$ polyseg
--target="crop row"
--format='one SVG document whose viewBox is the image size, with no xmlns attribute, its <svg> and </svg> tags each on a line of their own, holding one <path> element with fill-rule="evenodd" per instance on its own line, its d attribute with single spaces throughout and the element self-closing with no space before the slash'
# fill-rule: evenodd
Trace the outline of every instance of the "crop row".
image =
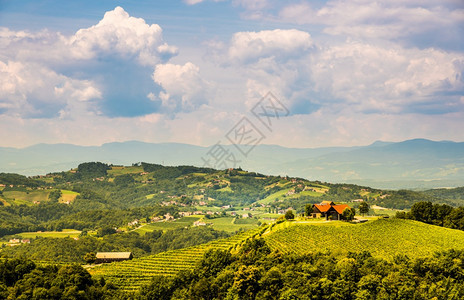
<svg viewBox="0 0 464 300">
<path fill-rule="evenodd" d="M 108 281 L 112 282 L 124 290 L 129 291 L 133 291 L 150 282 L 152 277 L 160 275 L 165 276 L 175 276 L 179 271 L 193 269 L 203 256 L 209 249 L 226 250 L 235 248 L 242 242 L 248 238 L 256 234 L 259 230 L 251 230 L 246 232 L 238 234 L 229 238 L 210 242 L 209 243 L 182 249 L 173 250 L 141 258 L 136 258 L 130 261 L 118 262 L 100 265 L 88 270 L 94 277 L 103 277 Z"/>
</svg>

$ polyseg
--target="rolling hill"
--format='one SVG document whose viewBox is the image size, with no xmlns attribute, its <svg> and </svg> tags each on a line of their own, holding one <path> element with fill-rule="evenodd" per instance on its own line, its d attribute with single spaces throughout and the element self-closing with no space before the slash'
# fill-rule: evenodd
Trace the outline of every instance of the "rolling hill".
<svg viewBox="0 0 464 300">
<path fill-rule="evenodd" d="M 378 219 L 361 224 L 352 224 L 335 221 L 331 222 L 318 223 L 305 221 L 284 222 L 244 233 L 224 240 L 219 240 L 203 245 L 161 253 L 157 255 L 134 259 L 130 261 L 120 262 L 98 266 L 88 271 L 94 276 L 104 278 L 115 283 L 123 289 L 129 291 L 135 290 L 144 284 L 149 283 L 152 276 L 157 275 L 174 276 L 178 271 L 193 269 L 207 250 L 212 249 L 225 250 L 239 247 L 244 240 L 254 237 L 262 237 L 273 250 L 282 252 L 286 254 L 304 254 L 318 252 L 328 252 L 341 256 L 346 255 L 348 251 L 356 252 L 369 251 L 373 256 L 391 260 L 397 255 L 405 255 L 411 258 L 421 258 L 431 256 L 434 252 L 452 249 L 464 249 L 464 232 L 440 227 L 409 220 L 391 219 Z"/>
<path fill-rule="evenodd" d="M 297 148 L 289 148 L 273 145 L 258 145 L 246 157 L 240 154 L 233 145 L 224 145 L 225 150 L 236 153 L 237 166 L 266 174 L 295 176 L 315 180 L 343 183 L 355 183 L 380 188 L 418 188 L 455 187 L 463 185 L 464 175 L 464 143 L 445 141 L 440 142 L 421 139 L 415 139 L 396 143 L 379 141 L 367 146 L 357 147 Z M 189 165 L 204 166 L 203 159 L 212 148 L 176 143 L 147 143 L 134 141 L 103 144 L 99 146 L 80 146 L 65 144 L 40 144 L 20 149 L 0 147 L 0 171 L 30 175 L 36 175 L 69 169 L 82 162 L 95 161 L 127 165 L 142 161 L 167 165 Z"/>
</svg>

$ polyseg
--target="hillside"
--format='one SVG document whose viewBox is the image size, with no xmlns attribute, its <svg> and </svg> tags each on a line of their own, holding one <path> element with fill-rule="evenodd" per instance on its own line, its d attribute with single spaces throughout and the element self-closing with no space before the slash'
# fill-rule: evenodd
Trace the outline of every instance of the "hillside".
<svg viewBox="0 0 464 300">
<path fill-rule="evenodd" d="M 343 183 L 352 183 L 390 189 L 407 188 L 419 188 L 454 187 L 461 186 L 464 175 L 464 143 L 444 141 L 439 142 L 421 139 L 415 139 L 396 143 L 386 142 L 376 142 L 370 145 L 357 147 L 289 148 L 273 145 L 257 145 L 246 158 L 237 153 L 238 165 L 228 167 L 240 167 L 262 173 L 285 176 L 301 177 L 307 179 Z M 167 143 L 156 144 L 133 141 L 118 143 L 111 143 L 88 147 L 64 144 L 41 144 L 20 149 L 0 147 L 0 171 L 34 175 L 67 170 L 85 161 L 102 161 L 108 163 L 127 165 L 142 161 L 166 165 L 189 165 L 204 166 L 203 159 L 212 148 L 185 144 Z M 230 152 L 238 151 L 232 145 L 224 145 L 224 149 Z"/>
<path fill-rule="evenodd" d="M 201 259 L 204 253 L 210 249 L 225 250 L 237 249 L 246 239 L 263 237 L 272 250 L 286 254 L 294 254 L 301 255 L 319 252 L 325 252 L 338 257 L 344 257 L 349 252 L 357 252 L 368 251 L 375 257 L 392 261 L 396 255 L 405 255 L 412 259 L 428 257 L 439 251 L 443 251 L 451 249 L 464 250 L 464 232 L 440 227 L 409 220 L 391 219 L 379 219 L 362 224 L 351 224 L 339 222 L 287 222 L 271 225 L 266 228 L 249 232 L 223 240 L 218 240 L 204 245 L 162 253 L 154 256 L 134 259 L 130 261 L 101 265 L 89 270 L 93 276 L 101 277 L 113 282 L 125 290 L 132 291 L 149 282 L 151 277 L 155 275 L 173 276 L 182 270 L 193 270 Z"/>
<path fill-rule="evenodd" d="M 170 277 L 175 276 L 179 271 L 191 270 L 200 262 L 204 255 L 209 250 L 224 250 L 229 251 L 237 247 L 247 239 L 256 235 L 259 231 L 255 229 L 231 237 L 226 239 L 217 240 L 206 244 L 182 249 L 164 252 L 156 255 L 139 258 L 136 258 L 130 261 L 116 262 L 109 264 L 104 264 L 88 269 L 90 273 L 96 278 L 102 277 L 106 280 L 111 281 L 125 291 L 133 291 L 139 289 L 141 286 L 149 284 L 153 276 L 161 275 Z"/>
<path fill-rule="evenodd" d="M 276 225 L 262 235 L 272 248 L 287 253 L 303 254 L 318 251 L 334 253 L 345 256 L 348 251 L 355 252 L 368 251 L 375 257 L 390 259 L 399 254 L 412 258 L 427 257 L 438 251 L 453 249 L 464 249 L 464 235 L 463 231 L 434 226 L 411 220 L 389 219 L 380 219 L 361 224 L 335 223 L 327 223 L 314 225 L 307 223 L 288 222 Z"/>
<path fill-rule="evenodd" d="M 216 228 L 233 232 L 240 229 L 257 227 L 261 223 L 276 219 L 290 209 L 299 214 L 303 213 L 307 204 L 318 203 L 325 200 L 346 203 L 356 208 L 361 198 L 369 204 L 391 209 L 408 209 L 416 202 L 427 201 L 458 206 L 464 202 L 460 199 L 443 199 L 424 193 L 406 190 L 393 191 L 389 190 L 382 190 L 350 184 L 336 184 L 284 176 L 272 176 L 238 169 L 218 170 L 188 166 L 164 166 L 156 164 L 143 163 L 130 166 L 107 165 L 103 163 L 93 162 L 80 164 L 71 170 L 53 173 L 42 176 L 26 177 L 21 175 L 5 173 L 0 173 L 0 236 L 15 234 L 22 232 L 51 231 L 66 229 L 83 230 L 97 230 L 106 227 L 119 228 L 123 231 L 133 227 L 145 226 L 146 231 L 171 228 L 167 222 L 162 226 L 157 222 L 166 220 L 168 215 L 177 220 L 173 227 L 181 227 L 199 221 L 212 224 Z M 180 218 L 188 216 L 196 217 L 188 221 Z"/>
<path fill-rule="evenodd" d="M 459 187 L 457 188 L 447 188 L 435 189 L 427 190 L 423 192 L 426 195 L 456 203 L 458 203 L 462 204 L 464 201 L 464 187 Z"/>
</svg>

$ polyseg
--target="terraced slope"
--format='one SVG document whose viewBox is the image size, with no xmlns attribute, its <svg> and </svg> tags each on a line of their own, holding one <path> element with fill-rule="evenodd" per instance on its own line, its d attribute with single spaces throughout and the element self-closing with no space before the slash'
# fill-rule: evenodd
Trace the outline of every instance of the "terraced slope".
<svg viewBox="0 0 464 300">
<path fill-rule="evenodd" d="M 100 265 L 88 270 L 95 277 L 104 277 L 106 281 L 110 281 L 124 290 L 129 291 L 134 291 L 138 289 L 143 285 L 148 284 L 153 276 L 159 275 L 170 276 L 175 276 L 179 271 L 184 270 L 193 269 L 203 256 L 209 249 L 219 249 L 223 250 L 232 249 L 247 239 L 257 234 L 261 229 L 257 229 L 244 232 L 226 239 L 221 239 L 205 244 L 182 249 L 169 251 L 128 261 Z"/>
<path fill-rule="evenodd" d="M 438 251 L 450 249 L 464 249 L 464 231 L 455 230 L 426 224 L 410 220 L 390 219 L 380 219 L 361 224 L 351 224 L 339 222 L 331 222 L 318 224 L 310 223 L 287 222 L 274 226 L 271 230 L 263 234 L 263 236 L 271 248 L 280 250 L 286 253 L 296 253 L 300 254 L 318 251 L 328 251 L 343 254 L 349 251 L 357 252 L 367 250 L 374 256 L 390 259 L 399 254 L 407 255 L 412 258 L 429 256 Z"/>
</svg>

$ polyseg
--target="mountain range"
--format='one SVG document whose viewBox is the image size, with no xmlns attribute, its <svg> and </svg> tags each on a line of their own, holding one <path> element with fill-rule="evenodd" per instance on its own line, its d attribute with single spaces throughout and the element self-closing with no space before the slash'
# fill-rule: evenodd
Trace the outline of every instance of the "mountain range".
<svg viewBox="0 0 464 300">
<path fill-rule="evenodd" d="M 274 145 L 258 145 L 253 148 L 241 148 L 243 154 L 233 145 L 218 145 L 207 147 L 176 143 L 149 143 L 134 141 L 107 143 L 100 146 L 81 146 L 69 144 L 39 144 L 24 148 L 0 147 L 0 172 L 17 173 L 25 175 L 38 175 L 75 168 L 81 162 L 99 161 L 114 164 L 129 165 L 133 163 L 146 162 L 167 165 L 185 165 L 206 166 L 205 161 L 216 159 L 220 157 L 228 159 L 230 153 L 234 154 L 234 160 L 226 160 L 224 164 L 218 164 L 215 168 L 236 167 L 271 175 L 286 175 L 336 183 L 353 183 L 380 188 L 413 188 L 417 189 L 464 186 L 464 142 L 434 141 L 423 139 L 414 139 L 401 142 L 386 142 L 378 141 L 368 146 L 311 148 L 290 148 Z"/>
</svg>

